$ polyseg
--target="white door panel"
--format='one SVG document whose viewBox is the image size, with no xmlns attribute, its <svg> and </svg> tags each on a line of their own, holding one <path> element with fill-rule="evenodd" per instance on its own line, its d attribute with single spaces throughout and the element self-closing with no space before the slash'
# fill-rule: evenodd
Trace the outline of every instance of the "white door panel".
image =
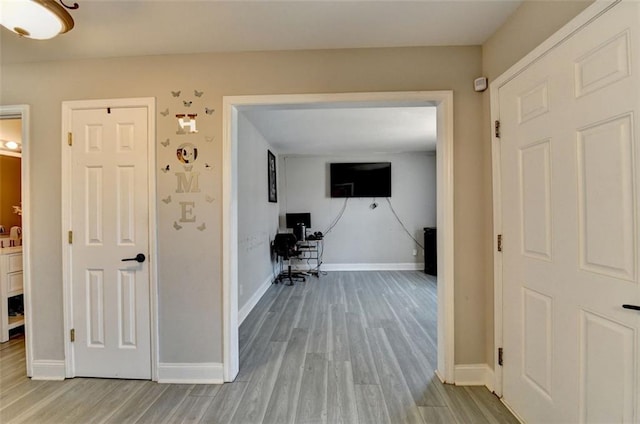
<svg viewBox="0 0 640 424">
<path fill-rule="evenodd" d="M 500 89 L 502 214 L 504 246 L 503 257 L 503 337 L 504 347 L 503 398 L 526 422 L 639 422 L 638 405 L 640 377 L 638 364 L 640 312 L 621 308 L 623 304 L 640 304 L 638 277 L 638 230 L 640 190 L 639 163 L 640 57 L 640 3 L 623 1 L 553 49 Z"/>
<path fill-rule="evenodd" d="M 73 231 L 72 258 L 72 297 L 75 334 L 74 351 L 75 375 L 83 376 L 151 379 L 150 329 L 150 287 L 148 262 L 122 261 L 122 259 L 135 257 L 139 252 L 147 255 L 149 250 L 148 229 L 147 108 L 112 108 L 109 113 L 104 109 L 73 110 L 72 127 L 74 142 L 72 148 L 72 227 Z"/>
</svg>

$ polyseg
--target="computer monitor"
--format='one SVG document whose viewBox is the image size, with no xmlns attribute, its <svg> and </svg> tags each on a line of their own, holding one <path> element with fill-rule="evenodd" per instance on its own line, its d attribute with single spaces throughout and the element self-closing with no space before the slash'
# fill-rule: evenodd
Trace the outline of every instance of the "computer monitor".
<svg viewBox="0 0 640 424">
<path fill-rule="evenodd" d="M 311 222 L 310 213 L 286 213 L 286 227 L 294 229 L 300 224 L 304 224 L 307 229 L 311 227 Z"/>
</svg>

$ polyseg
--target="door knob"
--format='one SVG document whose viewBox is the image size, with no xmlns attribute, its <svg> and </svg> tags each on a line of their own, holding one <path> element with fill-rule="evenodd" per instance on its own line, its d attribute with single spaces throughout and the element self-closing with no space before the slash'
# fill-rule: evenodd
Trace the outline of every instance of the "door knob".
<svg viewBox="0 0 640 424">
<path fill-rule="evenodd" d="M 122 259 L 122 261 L 136 261 L 139 263 L 140 263 L 144 262 L 146 258 L 144 254 L 140 253 L 135 256 L 136 257 Z"/>
<path fill-rule="evenodd" d="M 626 309 L 637 310 L 635 311 L 640 311 L 640 306 L 636 305 L 624 304 L 621 306 Z"/>
</svg>

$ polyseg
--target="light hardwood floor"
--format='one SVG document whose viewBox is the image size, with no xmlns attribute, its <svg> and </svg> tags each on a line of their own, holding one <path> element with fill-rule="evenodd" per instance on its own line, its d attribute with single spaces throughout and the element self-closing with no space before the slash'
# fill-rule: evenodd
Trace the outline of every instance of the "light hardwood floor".
<svg viewBox="0 0 640 424">
<path fill-rule="evenodd" d="M 0 345 L 0 423 L 363 423 L 518 423 L 494 395 L 482 387 L 458 387 L 441 384 L 433 373 L 436 362 L 436 287 L 434 279 L 420 272 L 330 272 L 318 279 L 313 277 L 292 287 L 277 284 L 270 288 L 240 328 L 241 370 L 235 382 L 222 385 L 190 385 L 158 384 L 153 382 L 80 378 L 59 382 L 32 381 L 25 376 L 24 340 L 21 336 Z"/>
</svg>

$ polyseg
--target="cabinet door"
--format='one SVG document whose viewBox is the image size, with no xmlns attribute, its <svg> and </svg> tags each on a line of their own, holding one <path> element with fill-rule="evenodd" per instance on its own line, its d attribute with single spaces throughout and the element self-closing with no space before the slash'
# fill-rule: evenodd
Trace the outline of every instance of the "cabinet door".
<svg viewBox="0 0 640 424">
<path fill-rule="evenodd" d="M 23 293 L 23 271 L 8 274 L 8 278 L 7 297 L 18 295 Z"/>
<path fill-rule="evenodd" d="M 19 254 L 13 254 L 9 255 L 8 260 L 8 268 L 7 272 L 11 273 L 14 272 L 21 271 L 23 270 L 23 266 L 22 253 L 17 253 Z"/>
</svg>

